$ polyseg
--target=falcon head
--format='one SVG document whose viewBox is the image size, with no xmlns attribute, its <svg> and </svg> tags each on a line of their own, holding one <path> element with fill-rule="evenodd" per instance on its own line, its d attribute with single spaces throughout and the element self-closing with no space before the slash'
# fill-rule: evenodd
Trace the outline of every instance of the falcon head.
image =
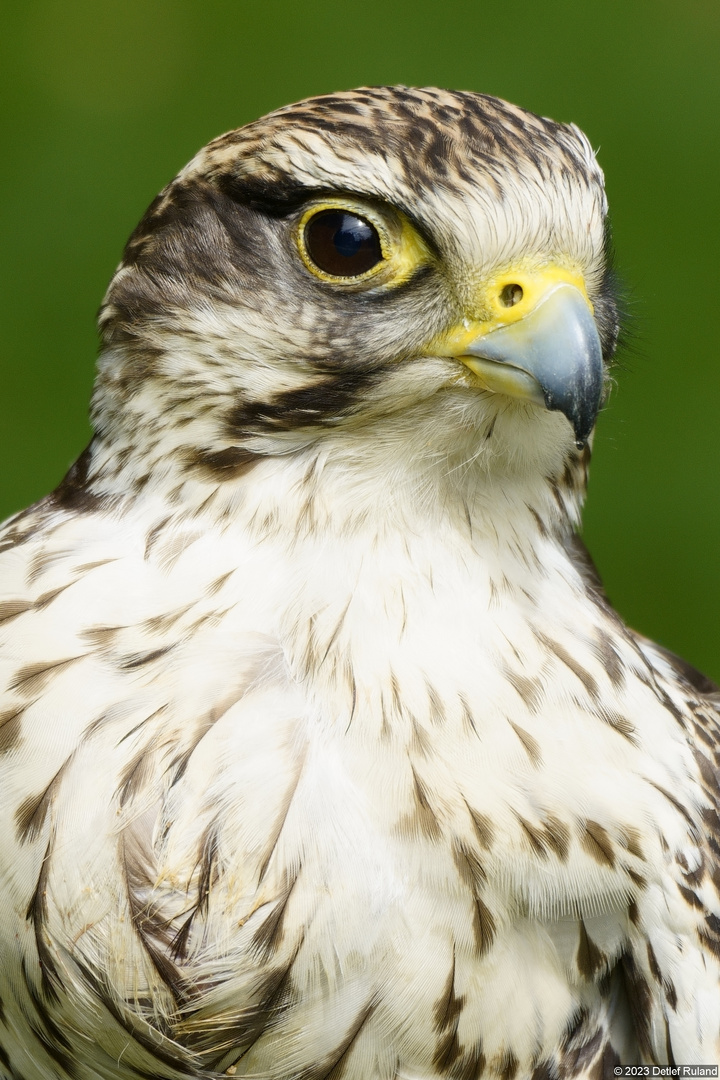
<svg viewBox="0 0 720 1080">
<path fill-rule="evenodd" d="M 101 311 L 102 352 L 93 416 L 102 452 L 96 453 L 96 469 L 118 476 L 131 467 L 136 487 L 172 474 L 227 480 L 246 470 L 249 461 L 313 452 L 349 462 L 377 463 L 388 476 L 410 468 L 449 476 L 470 470 L 496 476 L 553 477 L 582 461 L 604 394 L 619 326 L 608 266 L 603 177 L 588 141 L 576 127 L 552 122 L 487 95 L 384 86 L 315 98 L 284 108 L 208 144 L 154 201 L 128 244 Z"/>
</svg>

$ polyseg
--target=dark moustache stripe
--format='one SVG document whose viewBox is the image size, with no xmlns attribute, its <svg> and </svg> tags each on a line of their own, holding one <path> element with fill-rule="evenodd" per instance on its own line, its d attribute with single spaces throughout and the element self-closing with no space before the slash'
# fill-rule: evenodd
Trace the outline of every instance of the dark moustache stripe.
<svg viewBox="0 0 720 1080">
<path fill-rule="evenodd" d="M 361 401 L 363 396 L 381 377 L 381 372 L 374 370 L 348 370 L 342 368 L 313 384 L 284 392 L 267 401 L 244 401 L 235 405 L 228 415 L 226 421 L 226 435 L 232 439 L 255 433 L 292 430 L 296 428 L 318 426 L 334 426 L 338 419 L 352 410 Z"/>
</svg>

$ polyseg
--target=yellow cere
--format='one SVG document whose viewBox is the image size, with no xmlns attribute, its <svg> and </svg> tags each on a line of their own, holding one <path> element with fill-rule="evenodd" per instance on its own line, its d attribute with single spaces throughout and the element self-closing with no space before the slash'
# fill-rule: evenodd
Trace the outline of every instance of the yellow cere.
<svg viewBox="0 0 720 1080">
<path fill-rule="evenodd" d="M 380 204 L 351 197 L 340 197 L 324 198 L 309 205 L 298 222 L 296 229 L 296 241 L 300 255 L 305 265 L 315 276 L 332 283 L 351 287 L 372 279 L 377 279 L 373 284 L 391 287 L 400 285 L 407 281 L 418 268 L 431 260 L 432 254 L 409 220 L 398 210 Z M 308 253 L 305 242 L 305 229 L 310 219 L 324 210 L 342 210 L 363 218 L 376 228 L 378 233 L 383 257 L 382 261 L 364 273 L 350 277 L 339 277 L 326 273 L 315 264 Z"/>
<path fill-rule="evenodd" d="M 551 263 L 539 268 L 511 268 L 496 275 L 484 282 L 477 292 L 473 305 L 473 312 L 459 324 L 428 345 L 428 354 L 459 357 L 463 355 L 469 345 L 483 335 L 499 328 L 519 321 L 531 313 L 554 287 L 560 284 L 573 285 L 583 296 L 592 312 L 593 307 L 587 294 L 583 277 L 580 273 Z M 480 318 L 474 312 L 482 312 Z"/>
</svg>

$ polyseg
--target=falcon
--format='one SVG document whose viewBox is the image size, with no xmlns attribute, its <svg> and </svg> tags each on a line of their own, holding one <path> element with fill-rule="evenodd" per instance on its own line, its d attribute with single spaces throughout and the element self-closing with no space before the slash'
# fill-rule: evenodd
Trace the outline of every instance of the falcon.
<svg viewBox="0 0 720 1080">
<path fill-rule="evenodd" d="M 7 522 L 0 538 L 0 1068 L 3 1080 L 121 1080 L 244 1077 L 272 1080 L 551 1080 L 610 1077 L 623 1066 L 708 1066 L 720 1062 L 720 939 L 719 698 L 715 686 L 681 661 L 629 630 L 613 609 L 577 536 L 595 419 L 607 393 L 619 322 L 609 259 L 603 175 L 582 132 L 481 94 L 384 86 L 304 100 L 210 142 L 156 199 L 131 237 L 100 312 L 102 347 L 92 409 L 94 440 L 53 493 Z"/>
</svg>

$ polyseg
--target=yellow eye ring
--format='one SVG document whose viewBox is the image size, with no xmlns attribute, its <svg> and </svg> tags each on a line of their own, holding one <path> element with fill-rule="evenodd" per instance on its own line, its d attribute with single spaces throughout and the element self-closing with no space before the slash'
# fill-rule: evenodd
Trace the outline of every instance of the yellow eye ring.
<svg viewBox="0 0 720 1080">
<path fill-rule="evenodd" d="M 380 216 L 367 206 L 342 199 L 330 200 L 314 204 L 305 211 L 298 224 L 296 236 L 299 253 L 307 269 L 315 276 L 332 283 L 349 284 L 365 281 L 386 267 L 392 254 L 393 244 L 387 228 Z"/>
</svg>

